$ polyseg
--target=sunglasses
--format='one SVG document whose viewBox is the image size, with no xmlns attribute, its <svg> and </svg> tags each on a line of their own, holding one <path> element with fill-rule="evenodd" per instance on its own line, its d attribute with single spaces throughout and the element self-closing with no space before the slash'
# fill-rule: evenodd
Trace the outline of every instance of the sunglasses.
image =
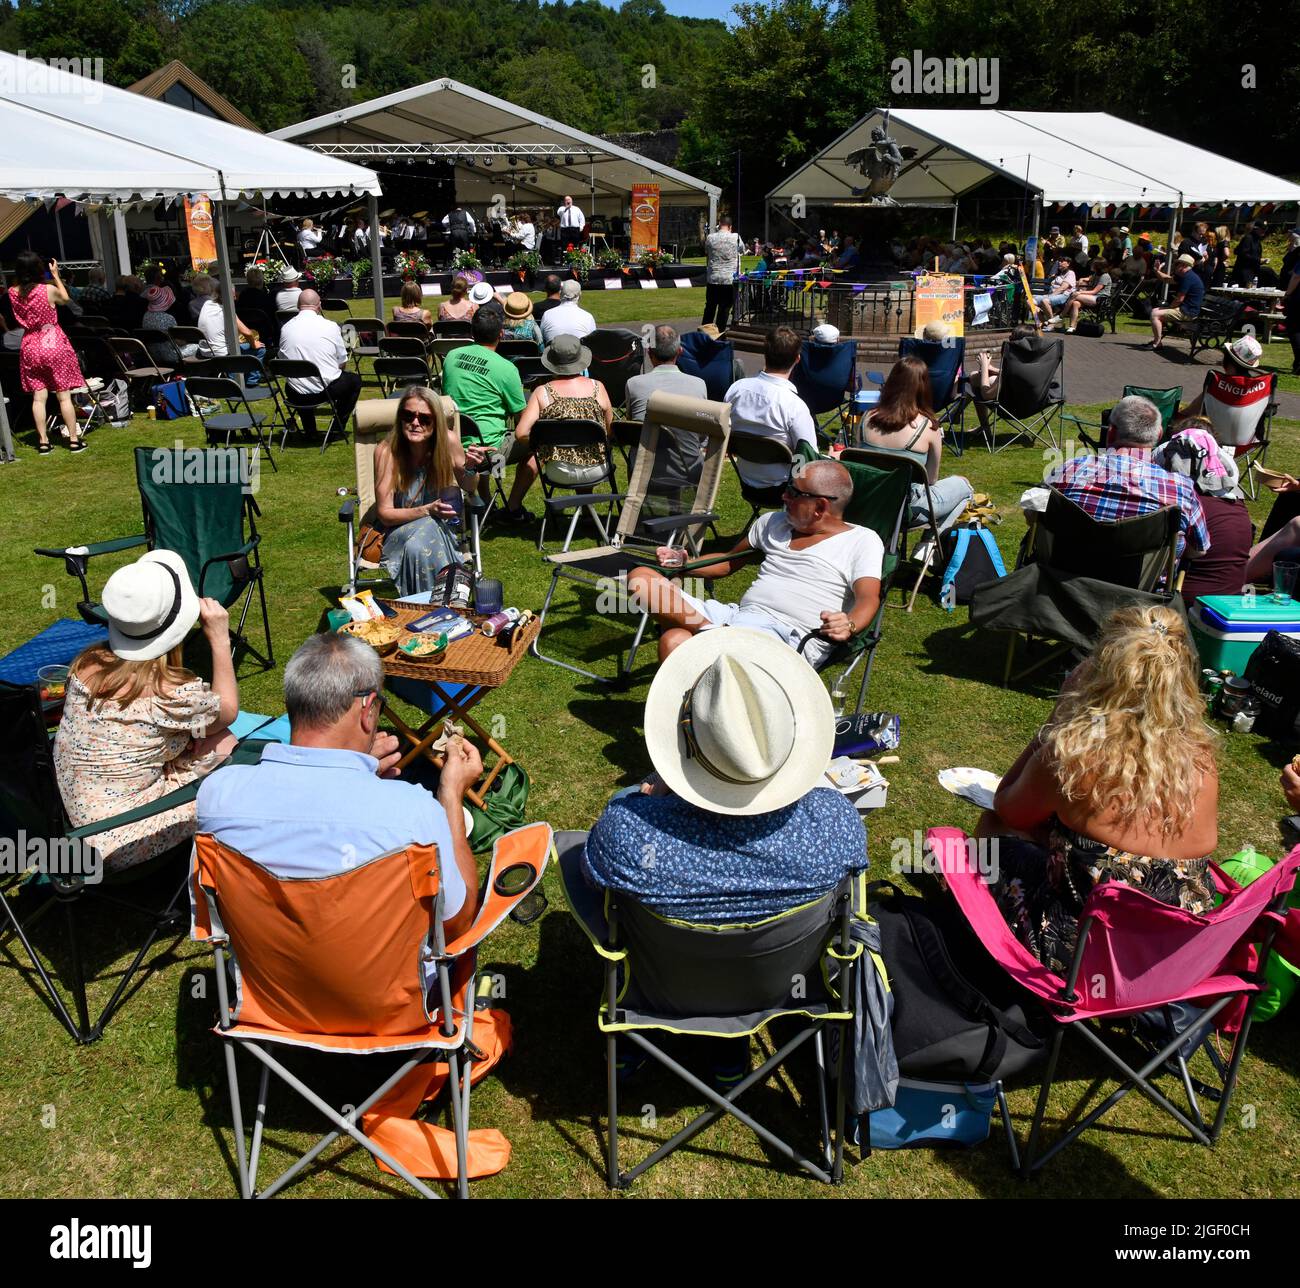
<svg viewBox="0 0 1300 1288">
<path fill-rule="evenodd" d="M 365 699 L 372 696 L 375 698 L 377 703 L 382 704 L 382 698 L 378 689 L 372 688 L 366 688 L 368 689 L 356 690 L 352 693 L 353 698 L 358 698 Z"/>
<path fill-rule="evenodd" d="M 793 478 L 785 484 L 783 491 L 784 496 L 796 499 L 823 499 L 831 501 L 837 499 L 826 494 L 803 491 L 796 487 Z"/>
<path fill-rule="evenodd" d="M 416 423 L 426 426 L 432 425 L 435 421 L 434 415 L 430 413 L 423 413 L 410 409 L 403 409 L 401 413 L 402 419 L 407 422 Z"/>
</svg>

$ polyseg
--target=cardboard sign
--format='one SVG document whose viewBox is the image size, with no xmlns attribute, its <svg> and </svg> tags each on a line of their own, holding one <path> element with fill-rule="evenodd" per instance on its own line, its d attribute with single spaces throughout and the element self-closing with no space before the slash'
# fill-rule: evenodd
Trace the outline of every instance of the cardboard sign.
<svg viewBox="0 0 1300 1288">
<path fill-rule="evenodd" d="M 961 275 L 936 274 L 925 276 L 916 282 L 914 300 L 914 336 L 921 337 L 927 324 L 938 321 L 946 324 L 950 337 L 961 337 L 964 333 L 964 281 Z"/>
</svg>

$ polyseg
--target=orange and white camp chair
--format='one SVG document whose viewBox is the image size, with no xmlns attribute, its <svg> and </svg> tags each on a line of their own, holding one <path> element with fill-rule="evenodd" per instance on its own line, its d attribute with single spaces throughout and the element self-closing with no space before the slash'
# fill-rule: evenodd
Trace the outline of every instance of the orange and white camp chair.
<svg viewBox="0 0 1300 1288">
<path fill-rule="evenodd" d="M 470 1087 L 509 1046 L 508 1018 L 492 1011 L 476 1013 L 478 945 L 540 881 L 553 846 L 550 825 L 539 822 L 500 837 L 494 848 L 481 907 L 470 929 L 449 943 L 445 936 L 438 847 L 413 845 L 323 877 L 281 880 L 253 860 L 202 833 L 196 839 L 191 877 L 192 938 L 215 947 L 219 1019 L 215 1032 L 223 1039 L 242 1197 L 271 1197 L 298 1175 L 340 1135 L 347 1135 L 373 1155 L 381 1169 L 403 1178 L 426 1198 L 440 1197 L 419 1176 L 455 1178 L 460 1196 L 467 1196 L 469 1176 L 499 1172 L 509 1159 L 509 1143 L 496 1131 L 468 1133 Z M 355 1109 L 336 1110 L 272 1054 L 296 1047 L 338 1055 L 404 1054 L 402 1065 Z M 260 1192 L 256 1185 L 271 1073 L 324 1114 L 334 1128 Z M 262 1065 L 256 1112 L 247 1157 L 235 1054 L 238 1045 Z M 449 1082 L 452 1133 L 411 1115 Z"/>
</svg>

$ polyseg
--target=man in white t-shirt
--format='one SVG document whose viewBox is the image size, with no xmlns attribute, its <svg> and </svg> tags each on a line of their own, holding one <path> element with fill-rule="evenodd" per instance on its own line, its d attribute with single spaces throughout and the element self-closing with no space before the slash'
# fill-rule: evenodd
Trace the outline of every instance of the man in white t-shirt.
<svg viewBox="0 0 1300 1288">
<path fill-rule="evenodd" d="M 345 426 L 360 396 L 362 383 L 358 374 L 344 370 L 349 355 L 339 325 L 321 315 L 321 297 L 315 290 L 307 289 L 299 294 L 297 316 L 285 324 L 281 330 L 278 354 L 280 358 L 309 361 L 315 365 L 337 408 L 341 424 Z M 290 390 L 304 399 L 325 398 L 318 380 L 293 378 L 288 381 Z"/>
<path fill-rule="evenodd" d="M 576 280 L 564 281 L 560 288 L 560 303 L 546 311 L 540 323 L 544 343 L 549 344 L 557 335 L 569 335 L 581 339 L 597 329 L 597 322 L 592 314 L 580 306 L 581 286 Z"/>
<path fill-rule="evenodd" d="M 795 454 L 800 444 L 805 444 L 817 455 L 815 423 L 809 410 L 790 380 L 790 375 L 800 359 L 802 342 L 798 334 L 789 327 L 777 327 L 768 331 L 764 343 L 765 367 L 761 374 L 735 381 L 728 389 L 724 399 L 731 407 L 731 435 L 743 434 L 776 439 Z M 737 468 L 746 484 L 758 488 L 773 487 L 785 482 L 789 468 L 780 464 L 760 465 L 738 461 Z"/>
<path fill-rule="evenodd" d="M 580 235 L 586 223 L 583 211 L 575 205 L 571 196 L 566 195 L 561 206 L 557 208 L 557 215 L 559 222 L 561 240 L 573 240 Z"/>
<path fill-rule="evenodd" d="M 197 352 L 199 356 L 216 357 L 228 357 L 228 349 L 220 283 L 214 281 L 211 294 L 202 305 L 197 320 L 197 325 L 205 338 Z M 263 356 L 264 346 L 251 329 L 236 316 L 236 323 L 241 350 L 253 352 L 259 359 Z"/>
<path fill-rule="evenodd" d="M 847 523 L 843 516 L 854 489 L 848 471 L 837 462 L 820 460 L 796 466 L 785 491 L 783 510 L 761 515 L 733 550 L 711 565 L 690 570 L 692 576 L 708 579 L 723 578 L 756 555 L 763 560 L 757 577 L 738 604 L 697 598 L 686 593 L 655 568 L 637 567 L 628 574 L 628 590 L 654 614 L 662 630 L 659 645 L 660 661 L 700 630 L 729 626 L 752 627 L 774 635 L 796 649 L 809 633 L 819 632 L 803 652 L 813 666 L 825 658 L 834 643 L 844 641 L 868 628 L 879 610 L 884 550 L 880 537 L 870 529 Z M 666 547 L 659 549 L 660 565 L 681 554 Z"/>
</svg>

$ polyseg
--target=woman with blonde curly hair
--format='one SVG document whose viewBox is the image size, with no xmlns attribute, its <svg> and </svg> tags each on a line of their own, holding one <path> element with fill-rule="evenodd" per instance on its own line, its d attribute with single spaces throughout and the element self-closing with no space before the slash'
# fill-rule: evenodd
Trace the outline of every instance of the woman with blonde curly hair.
<svg viewBox="0 0 1300 1288">
<path fill-rule="evenodd" d="M 1205 704 L 1197 686 L 1198 662 L 1181 616 L 1159 605 L 1118 609 L 1106 620 L 1094 651 L 1066 680 L 1052 716 L 1002 779 L 991 811 L 982 818 L 978 835 L 998 838 L 997 859 L 990 885 L 1004 917 L 1023 944 L 1050 969 L 1065 975 L 1075 948 L 1078 921 L 1091 887 L 1105 881 L 1123 881 L 1166 903 L 1200 914 L 1213 906 L 1214 888 L 1207 864 L 1217 844 L 1218 782 L 1213 731 L 1205 723 Z"/>
</svg>

